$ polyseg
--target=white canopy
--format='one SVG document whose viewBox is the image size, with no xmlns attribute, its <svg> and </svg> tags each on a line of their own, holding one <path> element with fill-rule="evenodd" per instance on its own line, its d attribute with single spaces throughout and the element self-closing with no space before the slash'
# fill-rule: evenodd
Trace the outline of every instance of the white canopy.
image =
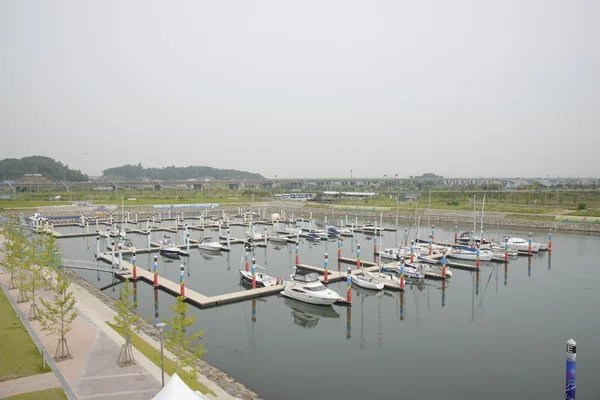
<svg viewBox="0 0 600 400">
<path fill-rule="evenodd" d="M 208 398 L 203 395 L 199 392 L 195 392 L 184 383 L 179 376 L 175 372 L 171 377 L 160 392 L 153 397 L 153 400 L 208 400 Z"/>
</svg>

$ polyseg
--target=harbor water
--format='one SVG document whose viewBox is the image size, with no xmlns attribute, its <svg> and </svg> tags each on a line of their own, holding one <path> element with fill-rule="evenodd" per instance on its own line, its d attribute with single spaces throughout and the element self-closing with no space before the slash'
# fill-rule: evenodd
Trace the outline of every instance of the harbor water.
<svg viewBox="0 0 600 400">
<path fill-rule="evenodd" d="M 453 277 L 443 286 L 442 282 L 427 280 L 418 284 L 407 284 L 405 292 L 372 292 L 352 287 L 352 307 L 315 307 L 277 296 L 272 296 L 209 309 L 190 308 L 197 319 L 191 331 L 204 330 L 205 360 L 221 369 L 267 399 L 294 399 L 447 398 L 503 400 L 509 398 L 538 399 L 560 398 L 564 393 L 565 343 L 572 336 L 578 343 L 578 393 L 581 398 L 597 398 L 600 393 L 598 377 L 600 354 L 600 293 L 596 287 L 599 277 L 600 237 L 575 233 L 553 232 L 553 251 L 510 260 L 508 265 L 483 262 L 479 273 L 453 269 Z M 232 245 L 231 252 L 212 254 L 192 248 L 190 257 L 175 260 L 159 257 L 159 277 L 179 282 L 179 265 L 185 265 L 187 287 L 209 296 L 242 290 L 238 270 L 243 267 L 244 253 L 242 245 Z M 266 248 L 257 248 L 249 255 L 271 275 L 289 279 L 295 260 L 295 244 L 273 246 L 270 242 Z M 137 285 L 138 311 L 154 323 L 171 318 L 169 307 L 176 301 L 172 296 L 140 281 Z M 322 267 L 325 251 L 329 256 L 329 271 L 337 271 L 337 242 L 313 244 L 301 239 L 299 245 L 300 263 Z M 96 248 L 96 237 L 59 239 L 64 258 L 93 261 Z M 342 257 L 356 258 L 357 245 L 361 243 L 361 260 L 373 261 L 373 239 L 357 233 L 355 238 L 343 238 Z M 75 270 L 84 278 L 115 298 L 121 283 L 112 284 L 112 274 Z M 402 238 L 405 225 L 399 224 L 399 232 L 384 232 L 377 242 L 378 248 L 392 247 Z M 486 234 L 496 239 L 504 234 L 527 238 L 528 230 L 502 228 L 488 230 Z M 435 225 L 435 241 L 450 241 L 454 235 L 452 225 Z M 138 254 L 138 268 L 151 269 L 153 254 Z M 129 238 L 137 248 L 147 247 L 146 235 L 130 234 Z M 192 239 L 208 236 L 218 237 L 218 231 L 189 231 Z M 536 242 L 547 242 L 547 231 L 532 231 Z M 245 227 L 232 227 L 231 238 L 243 238 Z M 328 285 L 341 295 L 345 295 L 345 282 Z M 85 228 L 57 228 L 62 233 L 82 232 Z M 422 227 L 420 237 L 426 239 L 431 229 Z M 154 232 L 152 240 L 157 241 L 166 234 Z M 264 233 L 264 226 L 256 225 L 256 232 Z M 101 243 L 101 251 L 107 251 L 105 238 Z M 349 265 L 342 263 L 338 268 L 344 272 Z M 177 244 L 184 243 L 179 231 Z M 175 233 L 165 233 L 174 240 Z"/>
</svg>

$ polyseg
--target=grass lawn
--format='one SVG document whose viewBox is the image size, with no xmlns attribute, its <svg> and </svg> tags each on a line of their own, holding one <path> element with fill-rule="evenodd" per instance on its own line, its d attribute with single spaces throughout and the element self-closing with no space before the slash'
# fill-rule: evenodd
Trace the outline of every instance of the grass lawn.
<svg viewBox="0 0 600 400">
<path fill-rule="evenodd" d="M 161 364 L 160 351 L 156 349 L 137 335 L 132 332 L 131 337 L 132 345 L 154 363 L 160 367 Z M 180 377 L 191 389 L 199 391 L 204 394 L 210 394 L 216 397 L 215 393 L 183 371 L 179 371 L 178 374 Z M 171 375 L 175 370 L 175 362 L 165 357 L 164 362 L 165 373 Z M 120 329 L 107 321 L 107 324 L 122 336 L 123 335 Z"/>
<path fill-rule="evenodd" d="M 4 292 L 0 289 L 0 381 L 4 381 L 52 371 L 48 366 L 44 369 L 41 368 L 41 355 L 16 313 Z"/>
<path fill-rule="evenodd" d="M 12 396 L 4 399 L 7 400 L 62 400 L 66 400 L 67 396 L 64 393 L 63 389 L 58 388 L 56 389 L 51 389 Z"/>
</svg>

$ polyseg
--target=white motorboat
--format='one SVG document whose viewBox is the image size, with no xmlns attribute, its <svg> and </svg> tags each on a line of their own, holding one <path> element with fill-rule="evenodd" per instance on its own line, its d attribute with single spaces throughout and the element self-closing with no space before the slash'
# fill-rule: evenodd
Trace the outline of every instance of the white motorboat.
<svg viewBox="0 0 600 400">
<path fill-rule="evenodd" d="M 492 245 L 491 250 L 492 251 L 494 255 L 494 259 L 499 259 L 498 256 L 504 257 L 505 250 L 504 245 Z M 508 255 L 511 259 L 512 258 L 518 257 L 518 251 L 516 250 L 510 249 L 510 247 L 509 247 L 508 251 Z"/>
<path fill-rule="evenodd" d="M 131 251 L 135 251 L 137 247 L 134 247 L 132 241 L 126 238 L 123 238 L 115 242 L 115 248 L 116 252 L 120 247 L 123 250 Z M 108 244 L 107 247 L 108 250 L 112 250 L 112 244 Z"/>
<path fill-rule="evenodd" d="M 476 261 L 477 257 L 477 251 L 475 248 L 462 247 L 458 248 L 455 248 L 447 254 L 447 257 L 457 259 L 472 261 Z M 493 257 L 493 252 L 490 250 L 480 249 L 479 257 L 480 261 L 491 261 Z"/>
<path fill-rule="evenodd" d="M 160 244 L 159 253 L 166 256 L 178 256 L 180 252 L 180 249 L 174 245 L 174 244 L 170 239 L 166 239 L 164 240 L 160 240 L 159 243 Z"/>
<path fill-rule="evenodd" d="M 273 277 L 261 272 L 256 272 L 256 287 L 267 287 L 274 286 L 282 282 L 280 279 Z M 252 284 L 252 271 L 239 270 L 240 278 L 244 284 L 248 285 Z"/>
<path fill-rule="evenodd" d="M 218 242 L 213 240 L 213 238 L 209 236 L 206 236 L 199 241 L 198 248 L 200 249 L 212 251 L 218 251 L 222 250 L 223 246 Z"/>
<path fill-rule="evenodd" d="M 104 231 L 100 230 L 99 232 L 98 230 L 98 236 L 105 238 L 107 238 L 109 235 L 108 231 Z"/>
<path fill-rule="evenodd" d="M 293 284 L 285 287 L 282 293 L 285 296 L 301 301 L 312 304 L 330 305 L 341 299 L 338 293 L 325 287 L 321 282 L 317 274 L 313 272 L 298 270 L 291 277 L 293 280 Z"/>
<path fill-rule="evenodd" d="M 316 236 L 317 238 L 321 240 L 326 240 L 328 239 L 328 235 L 324 230 L 320 229 L 316 229 L 309 232 L 309 234 L 317 235 Z"/>
<path fill-rule="evenodd" d="M 384 284 L 378 280 L 374 278 L 369 276 L 363 275 L 352 274 L 351 279 L 353 284 L 366 289 L 377 290 L 381 290 L 384 288 Z"/>
<path fill-rule="evenodd" d="M 425 262 L 411 263 L 405 263 L 405 266 L 420 267 L 423 272 L 424 273 L 428 272 L 442 275 L 442 266 L 438 263 L 442 262 L 438 260 L 436 264 Z M 451 267 L 446 266 L 446 277 L 452 277 L 453 273 L 450 268 Z"/>
<path fill-rule="evenodd" d="M 508 237 L 508 242 L 509 248 L 520 252 L 528 252 L 529 246 L 528 240 L 527 240 L 520 238 Z M 532 252 L 534 253 L 538 253 L 539 251 L 539 244 L 537 243 L 532 243 Z"/>
<path fill-rule="evenodd" d="M 247 237 L 248 238 L 252 240 L 257 241 L 264 240 L 264 236 L 263 235 L 259 233 L 254 233 L 253 235 L 250 231 L 246 231 L 245 233 Z"/>
<path fill-rule="evenodd" d="M 365 276 L 370 277 L 376 280 L 385 285 L 390 285 L 399 290 L 401 286 L 400 283 L 400 278 L 396 274 L 380 272 L 369 272 L 365 270 L 363 273 Z"/>
<path fill-rule="evenodd" d="M 279 235 L 277 236 L 272 236 L 268 238 L 268 240 L 274 243 L 279 244 L 287 244 L 288 242 L 288 237 L 286 236 Z"/>
<path fill-rule="evenodd" d="M 402 269 L 404 270 L 404 274 L 405 278 L 410 279 L 423 279 L 425 278 L 425 274 L 422 267 L 420 265 L 416 267 L 414 266 L 410 266 L 406 264 L 400 264 L 400 265 L 396 267 L 397 272 L 398 274 L 402 274 Z"/>
<path fill-rule="evenodd" d="M 383 259 L 396 260 L 400 260 L 401 256 L 401 249 L 395 248 L 387 248 L 385 249 L 379 253 L 379 256 Z"/>
</svg>

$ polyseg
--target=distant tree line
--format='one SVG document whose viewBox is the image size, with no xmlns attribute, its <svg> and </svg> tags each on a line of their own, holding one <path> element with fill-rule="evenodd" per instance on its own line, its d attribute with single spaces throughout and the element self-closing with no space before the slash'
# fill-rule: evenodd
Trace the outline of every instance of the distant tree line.
<svg viewBox="0 0 600 400">
<path fill-rule="evenodd" d="M 44 177 L 53 181 L 64 181 L 77 182 L 89 180 L 88 176 L 80 171 L 71 169 L 68 165 L 64 165 L 60 162 L 48 157 L 40 156 L 32 156 L 19 159 L 9 158 L 0 160 L 0 180 L 18 180 L 27 174 L 40 174 Z"/>
<path fill-rule="evenodd" d="M 102 178 L 107 179 L 141 180 L 141 179 L 160 180 L 176 180 L 203 179 L 207 178 L 212 179 L 265 179 L 261 174 L 244 171 L 235 170 L 229 169 L 220 169 L 204 166 L 198 166 L 178 167 L 172 166 L 160 168 L 144 168 L 141 163 L 136 165 L 125 165 L 104 170 Z"/>
</svg>

